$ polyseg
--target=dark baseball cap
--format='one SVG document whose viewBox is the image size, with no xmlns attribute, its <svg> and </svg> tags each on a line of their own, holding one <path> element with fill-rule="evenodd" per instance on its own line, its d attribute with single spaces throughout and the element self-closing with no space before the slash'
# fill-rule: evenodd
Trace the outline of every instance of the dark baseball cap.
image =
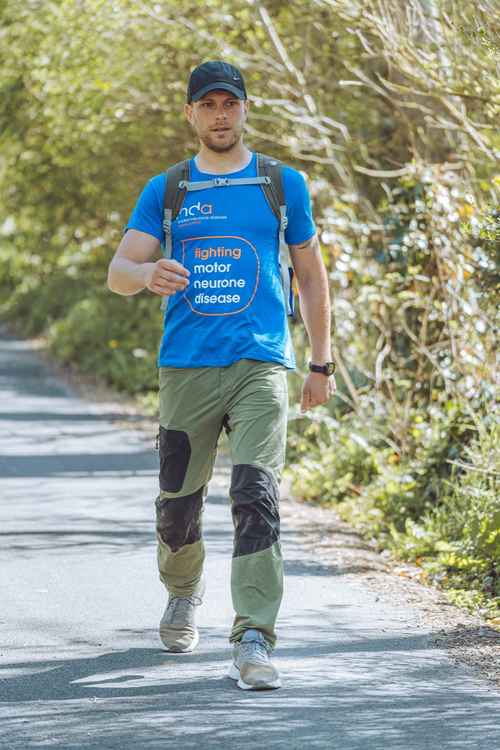
<svg viewBox="0 0 500 750">
<path fill-rule="evenodd" d="M 230 92 L 239 99 L 246 99 L 247 97 L 244 81 L 241 73 L 234 65 L 220 61 L 209 61 L 202 64 L 193 70 L 190 75 L 187 93 L 187 102 L 197 101 L 210 91 L 217 90 L 222 90 Z"/>
</svg>

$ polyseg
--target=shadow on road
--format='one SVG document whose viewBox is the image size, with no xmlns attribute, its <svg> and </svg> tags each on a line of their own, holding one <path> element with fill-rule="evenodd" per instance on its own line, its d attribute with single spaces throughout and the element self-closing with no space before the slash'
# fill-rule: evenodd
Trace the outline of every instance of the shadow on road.
<svg viewBox="0 0 500 750">
<path fill-rule="evenodd" d="M 29 737 L 26 747 L 38 747 L 37 743 L 50 744 L 52 722 L 57 724 L 57 734 L 65 750 L 85 748 L 154 748 L 175 746 L 187 750 L 202 747 L 332 748 L 381 750 L 385 748 L 438 748 L 431 738 L 445 720 L 447 727 L 447 749 L 476 750 L 496 728 L 495 718 L 488 708 L 488 700 L 473 695 L 452 676 L 444 687 L 440 666 L 422 656 L 417 662 L 404 656 L 410 649 L 425 649 L 425 638 L 393 641 L 387 638 L 340 640 L 338 628 L 334 639 L 331 632 L 317 625 L 314 642 L 281 646 L 278 658 L 285 684 L 283 690 L 256 694 L 239 691 L 225 676 L 229 654 L 228 647 L 182 656 L 170 656 L 158 649 L 132 648 L 91 658 L 5 664 L 2 671 L 17 670 L 24 673 L 2 681 L 0 715 L 11 715 L 13 703 L 19 741 L 25 728 Z M 372 658 L 397 649 L 401 652 L 397 665 L 392 661 L 386 669 Z M 202 644 L 217 638 L 215 634 L 202 629 Z M 337 661 L 340 676 L 338 680 L 333 667 Z M 395 680 L 391 688 L 391 669 Z"/>
<path fill-rule="evenodd" d="M 95 476 L 100 473 L 108 473 L 124 472 L 128 474 L 148 472 L 157 473 L 158 469 L 158 461 L 157 454 L 152 450 L 146 451 L 115 453 L 75 453 L 67 454 L 61 453 L 46 455 L 0 455 L 0 465 L 4 476 L 15 477 L 38 477 L 42 478 L 63 475 Z"/>
</svg>

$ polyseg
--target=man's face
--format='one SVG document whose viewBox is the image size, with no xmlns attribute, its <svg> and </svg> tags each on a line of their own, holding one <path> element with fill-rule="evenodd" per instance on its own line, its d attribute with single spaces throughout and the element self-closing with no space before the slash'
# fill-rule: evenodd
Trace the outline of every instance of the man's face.
<svg viewBox="0 0 500 750">
<path fill-rule="evenodd" d="M 210 92 L 199 100 L 185 105 L 185 114 L 200 140 L 210 150 L 221 153 L 231 150 L 241 139 L 248 112 L 248 101 L 239 99 L 228 92 L 220 90 Z"/>
</svg>

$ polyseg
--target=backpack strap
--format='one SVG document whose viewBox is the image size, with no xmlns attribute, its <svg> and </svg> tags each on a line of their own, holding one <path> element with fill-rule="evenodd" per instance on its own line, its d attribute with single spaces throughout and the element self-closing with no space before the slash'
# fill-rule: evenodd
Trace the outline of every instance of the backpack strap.
<svg viewBox="0 0 500 750">
<path fill-rule="evenodd" d="M 172 223 L 177 216 L 182 206 L 186 192 L 183 186 L 189 179 L 189 160 L 184 160 L 174 165 L 167 170 L 166 175 L 166 188 L 164 196 L 163 215 L 163 227 L 165 234 L 165 250 L 164 254 L 167 259 L 172 258 Z M 168 297 L 162 297 L 161 309 L 165 311 L 168 305 Z"/>
<path fill-rule="evenodd" d="M 279 223 L 279 252 L 281 280 L 287 314 L 294 317 L 293 271 L 288 246 L 285 240 L 285 232 L 288 222 L 282 175 L 282 163 L 272 157 L 257 153 L 257 177 L 249 178 L 235 178 L 217 177 L 211 180 L 190 182 L 189 160 L 185 160 L 174 165 L 167 170 L 166 175 L 167 181 L 164 199 L 163 216 L 163 227 L 165 234 L 165 258 L 172 258 L 172 224 L 181 209 L 186 193 L 197 190 L 236 185 L 260 185 L 271 209 Z M 161 309 L 166 310 L 168 303 L 168 297 L 163 297 Z"/>
<path fill-rule="evenodd" d="M 164 196 L 163 217 L 163 228 L 165 232 L 165 257 L 170 259 L 172 255 L 172 223 L 177 216 L 182 206 L 185 195 L 185 186 L 187 181 L 189 181 L 189 160 L 185 160 L 174 165 L 167 170 L 166 175 L 166 188 Z"/>
<path fill-rule="evenodd" d="M 287 314 L 295 318 L 295 311 L 293 287 L 293 272 L 288 245 L 285 239 L 285 231 L 288 224 L 287 209 L 283 186 L 282 171 L 282 163 L 275 158 L 257 153 L 257 175 L 271 178 L 262 185 L 262 189 L 271 209 L 279 222 L 279 251 L 281 279 Z"/>
<path fill-rule="evenodd" d="M 257 175 L 268 177 L 265 184 L 262 188 L 271 209 L 280 223 L 281 221 L 281 215 L 280 206 L 286 206 L 282 178 L 282 163 L 276 159 L 257 152 Z"/>
</svg>

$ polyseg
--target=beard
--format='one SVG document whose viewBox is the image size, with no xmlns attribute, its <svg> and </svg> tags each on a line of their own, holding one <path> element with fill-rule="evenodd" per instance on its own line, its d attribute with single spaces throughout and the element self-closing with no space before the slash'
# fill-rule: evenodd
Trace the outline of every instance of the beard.
<svg viewBox="0 0 500 750">
<path fill-rule="evenodd" d="M 209 131 L 203 135 L 199 135 L 199 138 L 206 148 L 216 153 L 225 153 L 232 150 L 239 142 L 243 131 L 243 127 L 232 130 L 231 135 L 226 142 L 219 142 Z"/>
</svg>

